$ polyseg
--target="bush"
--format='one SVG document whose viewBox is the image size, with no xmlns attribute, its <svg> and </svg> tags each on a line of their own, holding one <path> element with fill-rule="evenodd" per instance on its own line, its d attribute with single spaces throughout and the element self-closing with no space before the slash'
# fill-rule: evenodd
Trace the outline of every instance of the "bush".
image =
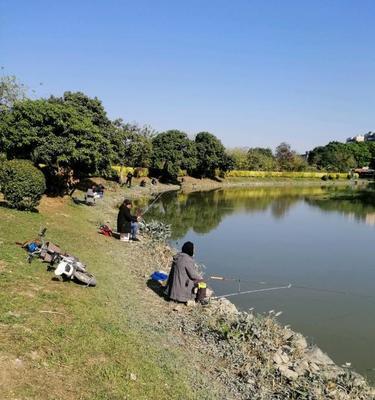
<svg viewBox="0 0 375 400">
<path fill-rule="evenodd" d="M 299 179 L 323 179 L 323 176 L 327 175 L 326 172 L 306 171 L 260 171 L 238 170 L 233 170 L 226 173 L 226 177 L 231 177 L 254 178 L 276 178 Z M 346 173 L 338 173 L 336 176 L 337 179 L 345 179 L 347 175 Z"/>
<path fill-rule="evenodd" d="M 324 175 L 320 178 L 324 181 L 327 181 L 329 179 L 328 175 Z"/>
<path fill-rule="evenodd" d="M 132 167 L 120 166 L 116 165 L 111 167 L 115 174 L 117 174 L 118 178 L 121 182 L 125 181 L 127 175 L 130 171 L 136 178 L 147 177 L 149 174 L 149 169 L 147 168 L 136 167 L 136 168 Z"/>
<path fill-rule="evenodd" d="M 10 160 L 2 163 L 0 169 L 0 187 L 6 201 L 11 207 L 23 210 L 32 210 L 37 206 L 42 195 L 46 189 L 46 185 L 45 178 L 42 172 L 29 161 L 25 160 Z"/>
</svg>

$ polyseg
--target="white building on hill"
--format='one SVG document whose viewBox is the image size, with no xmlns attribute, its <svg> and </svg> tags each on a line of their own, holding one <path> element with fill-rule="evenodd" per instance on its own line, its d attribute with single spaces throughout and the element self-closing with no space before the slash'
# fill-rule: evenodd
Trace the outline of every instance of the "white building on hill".
<svg viewBox="0 0 375 400">
<path fill-rule="evenodd" d="M 371 132 L 371 131 L 363 135 L 358 135 L 351 137 L 350 137 L 345 141 L 348 142 L 362 142 L 371 141 L 375 141 L 375 132 Z"/>
</svg>

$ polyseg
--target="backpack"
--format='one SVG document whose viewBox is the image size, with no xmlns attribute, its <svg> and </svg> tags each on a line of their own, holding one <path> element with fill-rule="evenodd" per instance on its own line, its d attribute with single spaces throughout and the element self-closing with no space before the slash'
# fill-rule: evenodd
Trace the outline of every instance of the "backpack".
<svg viewBox="0 0 375 400">
<path fill-rule="evenodd" d="M 105 236 L 112 236 L 112 229 L 107 225 L 101 225 L 99 228 L 99 233 L 103 234 Z"/>
</svg>

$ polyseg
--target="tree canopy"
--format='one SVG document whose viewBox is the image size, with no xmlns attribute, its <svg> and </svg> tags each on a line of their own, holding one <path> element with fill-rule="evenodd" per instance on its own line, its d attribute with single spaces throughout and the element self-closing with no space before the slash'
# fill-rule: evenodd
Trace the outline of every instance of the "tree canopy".
<svg viewBox="0 0 375 400">
<path fill-rule="evenodd" d="M 176 130 L 169 130 L 169 131 L 161 133 L 153 138 L 152 143 L 153 148 L 152 157 L 152 167 L 161 170 L 164 175 L 169 178 L 176 179 L 180 170 L 185 169 L 191 171 L 195 169 L 197 161 L 196 156 L 196 149 L 194 144 L 188 137 L 186 133 Z"/>
<path fill-rule="evenodd" d="M 16 102 L 9 111 L 0 115 L 0 147 L 6 154 L 8 158 L 29 158 L 35 163 L 41 163 L 53 168 L 71 168 L 77 176 L 101 172 L 108 168 L 112 156 L 110 143 L 99 127 L 93 121 L 93 117 L 79 111 L 73 104 L 52 98 L 48 100 L 27 100 Z"/>
<path fill-rule="evenodd" d="M 270 171 L 276 169 L 276 160 L 273 154 L 271 149 L 267 148 L 262 148 L 256 147 L 258 148 L 249 148 L 247 155 L 247 168 L 251 170 L 258 171 Z"/>
<path fill-rule="evenodd" d="M 315 166 L 317 169 L 331 171 L 346 171 L 352 168 L 369 166 L 369 165 L 375 156 L 375 142 L 347 143 L 342 143 L 334 141 L 336 142 L 331 142 L 325 146 L 320 146 L 315 148 L 309 153 L 308 160 L 309 164 Z"/>
<path fill-rule="evenodd" d="M 211 177 L 215 175 L 215 170 L 220 169 L 224 171 L 228 169 L 230 161 L 229 157 L 226 153 L 225 148 L 217 137 L 210 133 L 206 132 L 201 132 L 196 135 L 195 139 L 195 143 L 197 155 L 197 164 L 195 170 L 196 174 L 202 177 Z"/>
</svg>

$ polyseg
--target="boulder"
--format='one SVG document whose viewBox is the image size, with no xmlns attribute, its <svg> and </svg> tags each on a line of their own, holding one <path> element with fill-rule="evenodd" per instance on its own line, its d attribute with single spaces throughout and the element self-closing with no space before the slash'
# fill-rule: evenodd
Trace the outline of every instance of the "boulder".
<svg viewBox="0 0 375 400">
<path fill-rule="evenodd" d="M 300 376 L 304 375 L 309 368 L 309 363 L 305 360 L 304 360 L 300 362 L 294 367 L 295 372 Z"/>
<path fill-rule="evenodd" d="M 274 354 L 273 359 L 273 361 L 278 365 L 286 364 L 286 366 L 289 362 L 290 361 L 288 355 L 285 353 L 280 349 Z"/>
<path fill-rule="evenodd" d="M 211 303 L 211 307 L 217 312 L 221 314 L 229 315 L 233 315 L 238 314 L 238 311 L 235 305 L 227 299 L 225 298 L 221 298 L 216 301 Z"/>
<path fill-rule="evenodd" d="M 292 370 L 285 365 L 282 365 L 278 367 L 278 368 L 281 374 L 282 375 L 288 379 L 293 380 L 297 379 L 299 375 L 298 374 L 298 373 Z"/>
<path fill-rule="evenodd" d="M 304 336 L 298 333 L 297 332 L 294 336 L 293 341 L 295 347 L 300 350 L 305 350 L 308 346 L 307 342 Z"/>
<path fill-rule="evenodd" d="M 318 365 L 335 365 L 331 358 L 325 353 L 320 349 L 317 347 L 313 347 L 313 348 L 306 350 L 304 354 L 305 359 L 310 363 L 314 363 Z"/>
</svg>

